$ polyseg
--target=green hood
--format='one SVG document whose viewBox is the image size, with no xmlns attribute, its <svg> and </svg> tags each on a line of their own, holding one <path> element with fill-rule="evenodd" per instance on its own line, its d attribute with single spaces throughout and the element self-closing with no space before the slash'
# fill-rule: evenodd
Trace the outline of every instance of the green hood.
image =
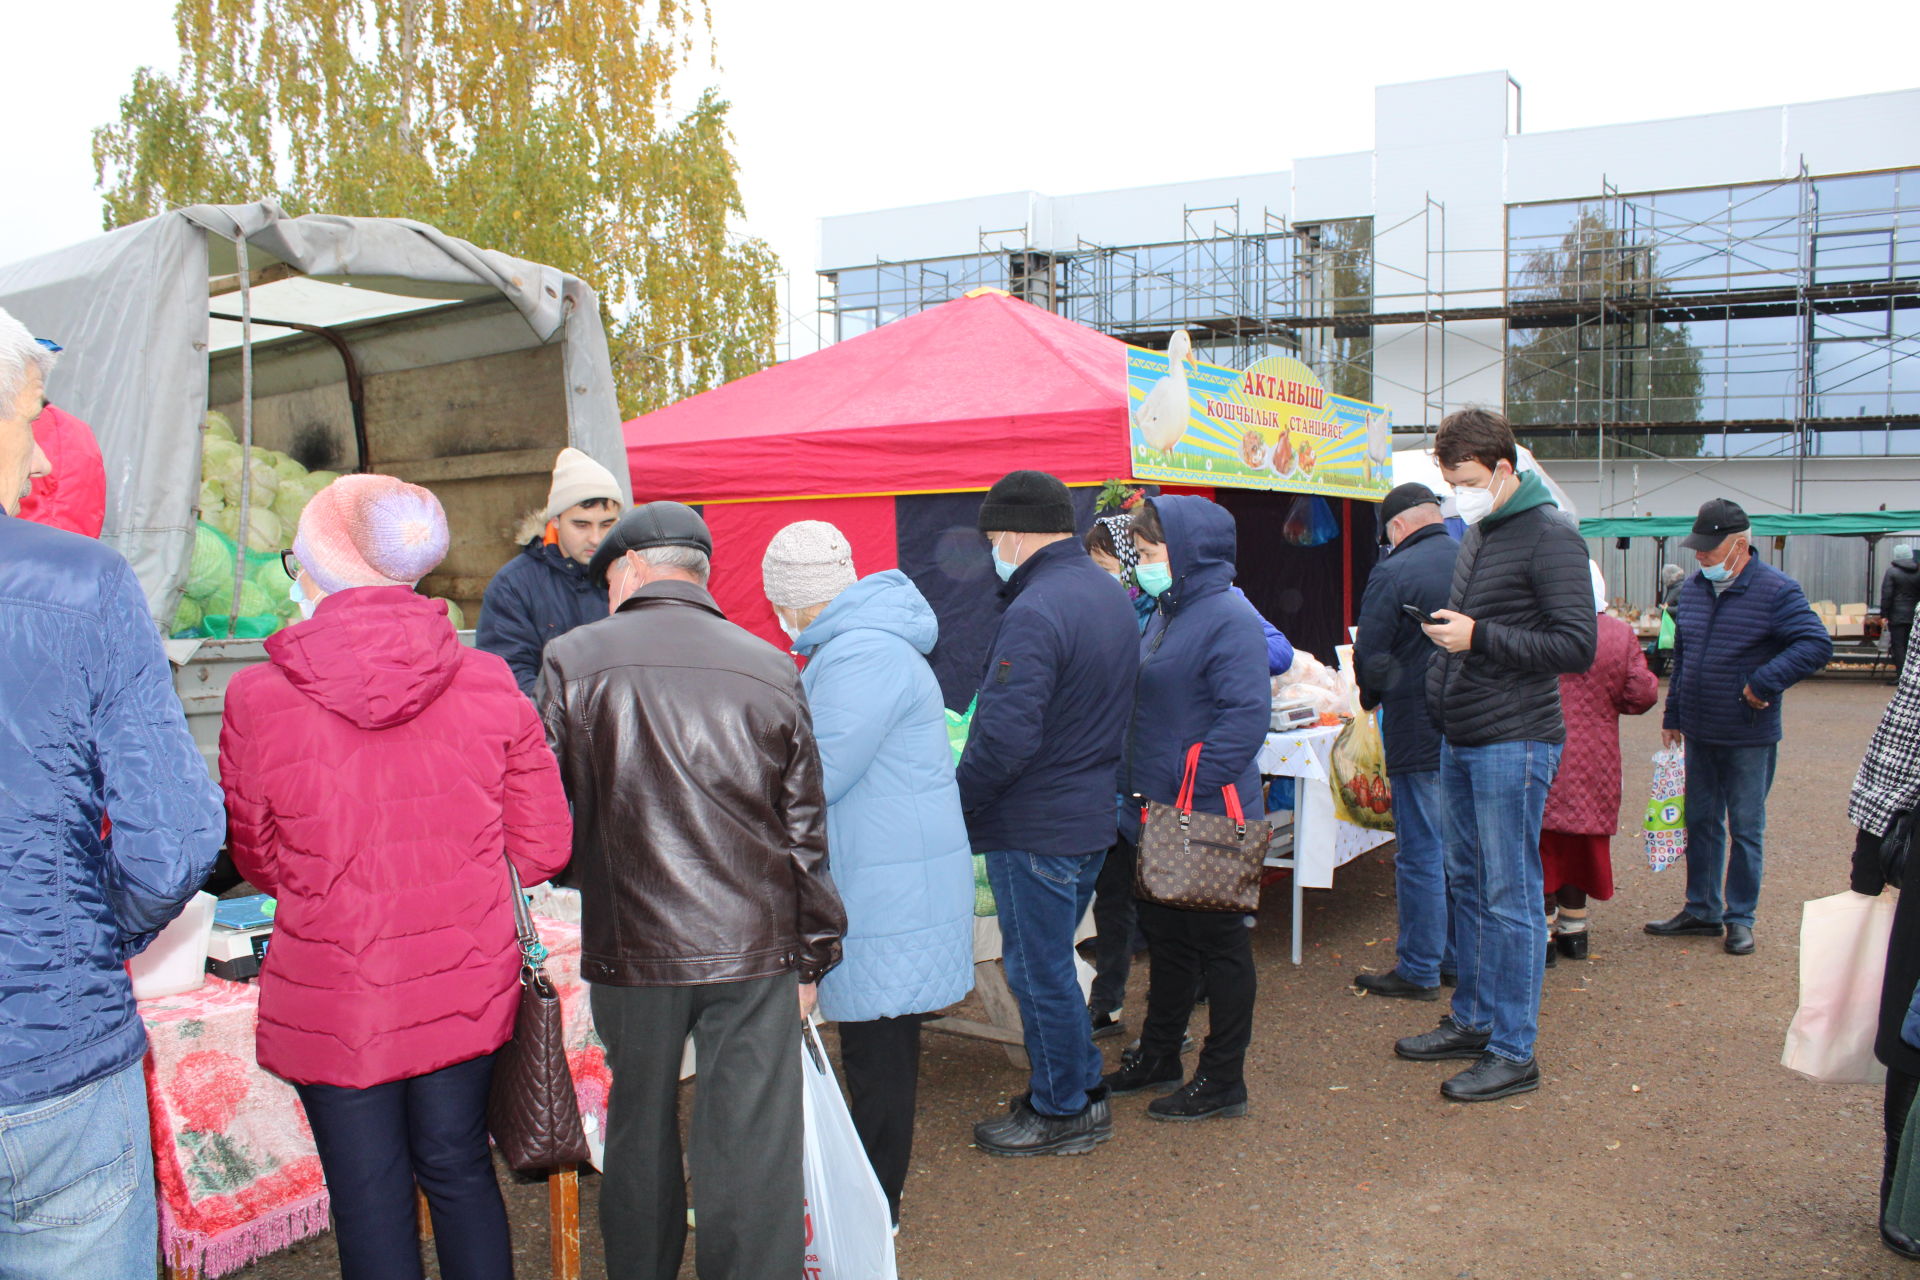
<svg viewBox="0 0 1920 1280">
<path fill-rule="evenodd" d="M 1534 471 L 1519 473 L 1519 485 L 1514 494 L 1497 510 L 1485 517 L 1481 523 L 1490 527 L 1513 516 L 1542 505 L 1557 506 L 1552 495 Z"/>
</svg>

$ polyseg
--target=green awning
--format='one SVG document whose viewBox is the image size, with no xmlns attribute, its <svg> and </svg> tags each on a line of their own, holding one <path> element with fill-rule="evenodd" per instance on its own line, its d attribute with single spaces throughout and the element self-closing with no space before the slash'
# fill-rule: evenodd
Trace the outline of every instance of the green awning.
<svg viewBox="0 0 1920 1280">
<path fill-rule="evenodd" d="M 1762 536 L 1817 534 L 1835 536 L 1856 536 L 1874 533 L 1920 532 L 1920 510 L 1840 513 L 1755 515 L 1751 517 L 1754 534 Z M 1691 532 L 1693 517 L 1592 518 L 1580 520 L 1580 531 L 1584 537 L 1679 537 Z"/>
</svg>

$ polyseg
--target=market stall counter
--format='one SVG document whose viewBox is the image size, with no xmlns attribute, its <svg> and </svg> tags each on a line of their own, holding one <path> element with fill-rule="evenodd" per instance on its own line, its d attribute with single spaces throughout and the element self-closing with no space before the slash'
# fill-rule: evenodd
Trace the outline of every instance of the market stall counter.
<svg viewBox="0 0 1920 1280">
<path fill-rule="evenodd" d="M 1302 963 L 1304 889 L 1331 889 L 1335 870 L 1359 855 L 1392 839 L 1392 832 L 1363 827 L 1336 816 L 1332 788 L 1332 750 L 1343 726 L 1331 725 L 1270 733 L 1257 760 L 1262 776 L 1295 778 L 1295 809 L 1269 814 L 1275 830 L 1265 865 L 1291 870 L 1291 959 L 1297 965 Z"/>
</svg>

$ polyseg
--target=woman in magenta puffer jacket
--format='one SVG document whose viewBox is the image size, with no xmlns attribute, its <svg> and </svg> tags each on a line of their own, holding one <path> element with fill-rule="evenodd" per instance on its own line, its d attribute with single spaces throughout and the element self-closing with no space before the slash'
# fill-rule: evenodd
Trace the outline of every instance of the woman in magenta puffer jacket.
<svg viewBox="0 0 1920 1280">
<path fill-rule="evenodd" d="M 571 823 L 560 779 L 535 713 L 501 658 L 461 647 L 443 606 L 411 589 L 446 554 L 446 516 L 428 491 L 381 475 L 340 478 L 314 497 L 300 519 L 292 594 L 310 617 L 267 640 L 269 662 L 236 675 L 227 693 L 220 749 L 234 863 L 252 884 L 277 898 L 276 929 L 261 975 L 257 1060 L 295 1085 L 309 1117 L 331 1195 L 343 1277 L 414 1280 L 421 1275 L 412 1190 L 416 1182 L 428 1198 L 443 1277 L 491 1280 L 512 1275 L 506 1219 L 488 1148 L 485 1108 L 494 1052 L 512 1035 L 519 963 L 506 860 L 528 886 L 548 880 L 569 858 Z"/>
<path fill-rule="evenodd" d="M 1566 739 L 1559 767 L 1546 801 L 1540 843 L 1549 930 L 1546 964 L 1554 964 L 1555 950 L 1573 960 L 1588 956 L 1588 899 L 1610 900 L 1614 891 L 1609 842 L 1617 830 L 1622 794 L 1622 768 L 1618 727 L 1620 716 L 1645 714 L 1658 698 L 1658 685 L 1630 625 L 1605 613 L 1606 591 L 1597 566 L 1592 569 L 1598 626 L 1594 661 L 1586 672 L 1559 677 Z"/>
</svg>

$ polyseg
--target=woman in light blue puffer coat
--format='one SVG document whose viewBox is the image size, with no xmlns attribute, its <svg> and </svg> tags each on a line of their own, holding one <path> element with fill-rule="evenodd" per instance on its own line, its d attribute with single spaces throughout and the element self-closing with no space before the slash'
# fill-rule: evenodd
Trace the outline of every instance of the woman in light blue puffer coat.
<svg viewBox="0 0 1920 1280">
<path fill-rule="evenodd" d="M 964 998 L 973 985 L 971 853 L 955 779 L 941 691 L 926 658 L 938 636 L 934 610 L 905 574 L 891 569 L 856 581 L 849 544 L 838 528 L 806 520 L 776 534 L 762 563 L 765 592 L 807 666 L 802 676 L 822 760 L 832 874 L 848 913 L 843 959 L 820 983 L 820 1014 L 838 1025 L 852 1116 L 898 1223 L 900 1197 L 910 1159 L 922 1017 Z"/>
</svg>

